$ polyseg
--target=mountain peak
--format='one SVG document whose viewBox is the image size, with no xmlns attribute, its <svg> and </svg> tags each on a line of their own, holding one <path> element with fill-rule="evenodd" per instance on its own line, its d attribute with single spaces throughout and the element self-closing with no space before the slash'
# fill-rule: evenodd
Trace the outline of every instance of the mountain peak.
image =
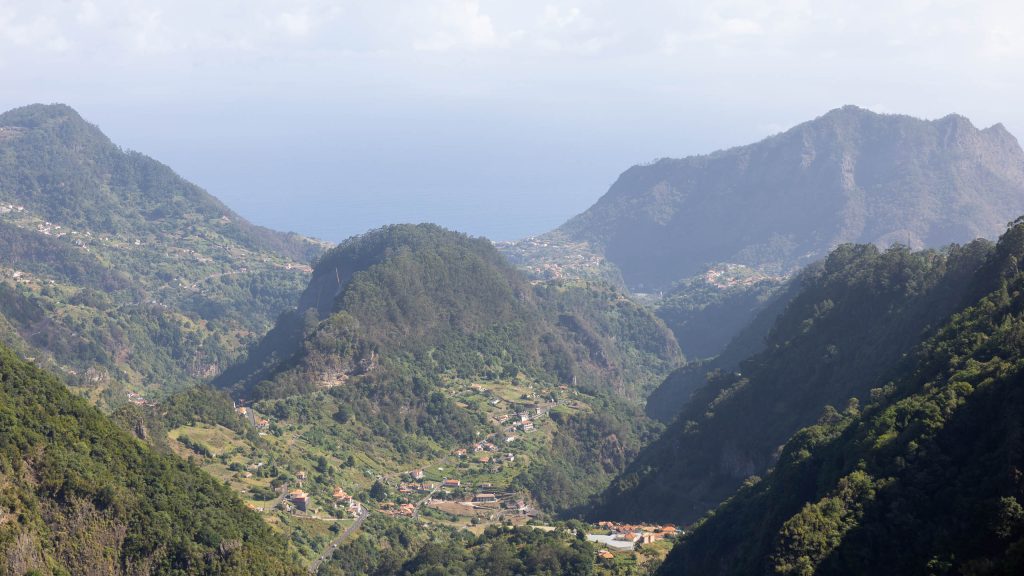
<svg viewBox="0 0 1024 576">
<path fill-rule="evenodd" d="M 83 125 L 89 125 L 74 108 L 62 103 L 45 104 L 37 103 L 10 110 L 0 115 L 0 126 L 11 126 L 25 128 L 37 128 L 49 123 L 57 121 L 68 121 Z"/>
<path fill-rule="evenodd" d="M 979 237 L 995 238 L 1005 229 L 1005 223 L 1024 211 L 1024 154 L 1014 138 L 1000 125 L 981 131 L 962 115 L 952 114 L 933 121 L 897 114 L 882 114 L 848 104 L 763 141 L 707 155 L 660 162 L 627 170 L 595 205 L 559 228 L 570 240 L 586 242 L 619 268 L 628 286 L 645 291 L 661 289 L 717 263 L 740 263 L 771 274 L 786 273 L 824 256 L 831 248 L 846 242 L 932 246 L 967 242 Z"/>
<path fill-rule="evenodd" d="M 824 114 L 822 118 L 835 117 L 876 116 L 879 116 L 880 114 L 865 108 L 860 107 L 852 104 L 848 104 L 841 107 L 833 109 Z"/>
</svg>

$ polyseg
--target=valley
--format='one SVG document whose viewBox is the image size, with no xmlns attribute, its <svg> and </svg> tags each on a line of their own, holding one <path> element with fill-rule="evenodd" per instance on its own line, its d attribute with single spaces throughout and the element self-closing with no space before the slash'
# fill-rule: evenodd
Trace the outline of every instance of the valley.
<svg viewBox="0 0 1024 576">
<path fill-rule="evenodd" d="M 1023 224 L 1017 218 L 1024 156 L 1013 138 L 997 127 L 979 130 L 959 116 L 927 121 L 845 107 L 751 146 L 629 168 L 595 206 L 554 231 L 515 242 L 496 243 L 431 224 L 392 224 L 367 231 L 335 245 L 256 227 L 155 160 L 121 149 L 65 105 L 25 107 L 0 115 L 0 482 L 0 574 L 491 574 L 815 574 L 839 565 L 944 566 L 944 573 L 996 574 L 1015 565 L 1022 532 L 1016 392 Z M 920 498 L 939 478 L 957 488 L 945 495 L 970 513 L 962 526 Z M 869 545 L 879 534 L 914 540 L 913 550 Z M 924 209 L 934 193 L 959 209 L 954 216 Z M 984 413 L 995 414 L 1000 434 L 981 431 Z M 942 520 L 943 529 L 916 531 L 922 519 Z M 915 166 L 912 186 L 892 166 Z M 923 171 L 923 156 L 937 158 L 934 172 Z M 889 526 L 890 504 L 906 511 Z M 887 156 L 865 141 L 895 147 Z"/>
</svg>

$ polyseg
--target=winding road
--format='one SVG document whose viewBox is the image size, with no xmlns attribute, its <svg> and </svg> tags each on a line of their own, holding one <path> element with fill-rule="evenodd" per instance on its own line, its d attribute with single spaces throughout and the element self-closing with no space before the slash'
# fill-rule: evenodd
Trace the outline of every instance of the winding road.
<svg viewBox="0 0 1024 576">
<path fill-rule="evenodd" d="M 312 574 L 316 574 L 321 564 L 329 558 L 330 558 L 337 546 L 354 532 L 360 528 L 362 524 L 369 514 L 369 510 L 360 504 L 359 512 L 353 524 L 332 541 L 326 545 L 324 553 L 318 558 L 310 564 L 308 571 Z"/>
</svg>

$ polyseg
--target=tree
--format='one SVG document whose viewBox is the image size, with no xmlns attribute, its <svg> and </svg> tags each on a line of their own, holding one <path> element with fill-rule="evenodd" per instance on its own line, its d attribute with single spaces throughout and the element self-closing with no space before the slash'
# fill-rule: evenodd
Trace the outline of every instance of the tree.
<svg viewBox="0 0 1024 576">
<path fill-rule="evenodd" d="M 388 492 L 386 487 L 380 480 L 376 480 L 372 486 L 369 492 L 369 497 L 377 501 L 381 501 L 386 500 L 388 496 Z"/>
</svg>

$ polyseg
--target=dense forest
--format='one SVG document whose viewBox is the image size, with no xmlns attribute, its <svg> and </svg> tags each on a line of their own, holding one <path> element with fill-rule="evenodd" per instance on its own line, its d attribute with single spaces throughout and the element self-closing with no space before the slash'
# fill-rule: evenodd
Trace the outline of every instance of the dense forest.
<svg viewBox="0 0 1024 576">
<path fill-rule="evenodd" d="M 359 536 L 335 550 L 331 562 L 325 563 L 319 572 L 319 576 L 339 576 L 353 574 L 376 576 L 404 575 L 409 576 L 446 575 L 453 576 L 574 575 L 578 576 L 599 574 L 595 569 L 595 550 L 592 544 L 576 537 L 572 527 L 562 527 L 556 530 L 547 531 L 526 527 L 489 527 L 476 537 L 467 531 L 436 530 L 426 533 L 412 528 L 407 524 L 381 518 L 373 518 Z"/>
<path fill-rule="evenodd" d="M 674 333 L 682 349 L 692 358 L 710 358 L 720 355 L 725 347 L 764 309 L 775 299 L 785 283 L 782 277 L 763 275 L 745 266 L 731 265 L 711 269 L 701 275 L 684 279 L 676 283 L 656 304 L 656 313 Z"/>
<path fill-rule="evenodd" d="M 670 424 L 675 419 L 697 391 L 705 386 L 710 378 L 722 372 L 733 372 L 737 370 L 741 362 L 765 349 L 767 338 L 777 318 L 799 291 L 801 286 L 799 281 L 790 280 L 783 285 L 772 289 L 770 295 L 754 309 L 744 308 L 746 312 L 756 312 L 746 325 L 737 331 L 721 352 L 711 358 L 694 360 L 673 371 L 648 397 L 646 412 L 648 416 Z M 738 299 L 747 300 L 746 291 L 737 294 Z M 733 298 L 726 298 L 721 304 L 727 307 Z"/>
<path fill-rule="evenodd" d="M 247 510 L 231 490 L 177 457 L 159 454 L 131 436 L 83 400 L 72 396 L 58 380 L 17 358 L 9 350 L 0 348 L 0 487 L 0 572 L 7 574 L 101 575 L 106 574 L 302 574 L 282 540 L 254 513 Z"/>
<path fill-rule="evenodd" d="M 851 401 L 841 410 L 826 406 L 816 424 L 797 432 L 785 445 L 773 470 L 762 479 L 753 479 L 719 509 L 701 521 L 695 532 L 672 552 L 662 573 L 737 574 L 769 573 L 782 574 L 1018 574 L 1024 561 L 1024 486 L 1021 479 L 1023 398 L 1021 385 L 1024 279 L 1018 264 L 1024 256 L 1024 222 L 1016 222 L 969 281 L 973 302 L 944 322 L 898 368 L 884 377 L 865 380 L 873 387 L 861 402 Z"/>
<path fill-rule="evenodd" d="M 961 247 L 955 246 L 945 250 L 913 252 L 899 245 L 882 252 L 872 245 L 845 245 L 834 250 L 825 261 L 808 269 L 797 280 L 801 289 L 774 323 L 761 352 L 740 363 L 738 370 L 712 372 L 708 383 L 696 391 L 668 430 L 638 456 L 598 503 L 594 516 L 633 519 L 648 518 L 690 523 L 730 495 L 748 477 L 763 474 L 775 461 L 778 449 L 795 431 L 816 421 L 826 405 L 844 406 L 851 397 L 866 399 L 871 389 L 899 370 L 906 357 L 929 331 L 934 330 L 951 314 L 964 305 L 975 280 L 975 271 L 984 264 L 993 246 L 984 240 Z"/>
<path fill-rule="evenodd" d="M 428 225 L 386 227 L 349 240 L 323 256 L 315 268 L 312 281 L 300 301 L 299 311 L 284 316 L 247 362 L 229 370 L 218 379 L 218 384 L 245 388 L 257 398 L 312 391 L 382 367 L 430 374 L 451 373 L 461 377 L 491 378 L 524 372 L 551 382 L 607 392 L 637 403 L 659 383 L 661 377 L 684 360 L 672 334 L 650 313 L 606 285 L 583 283 L 532 286 L 498 254 L 490 243 Z"/>
</svg>

